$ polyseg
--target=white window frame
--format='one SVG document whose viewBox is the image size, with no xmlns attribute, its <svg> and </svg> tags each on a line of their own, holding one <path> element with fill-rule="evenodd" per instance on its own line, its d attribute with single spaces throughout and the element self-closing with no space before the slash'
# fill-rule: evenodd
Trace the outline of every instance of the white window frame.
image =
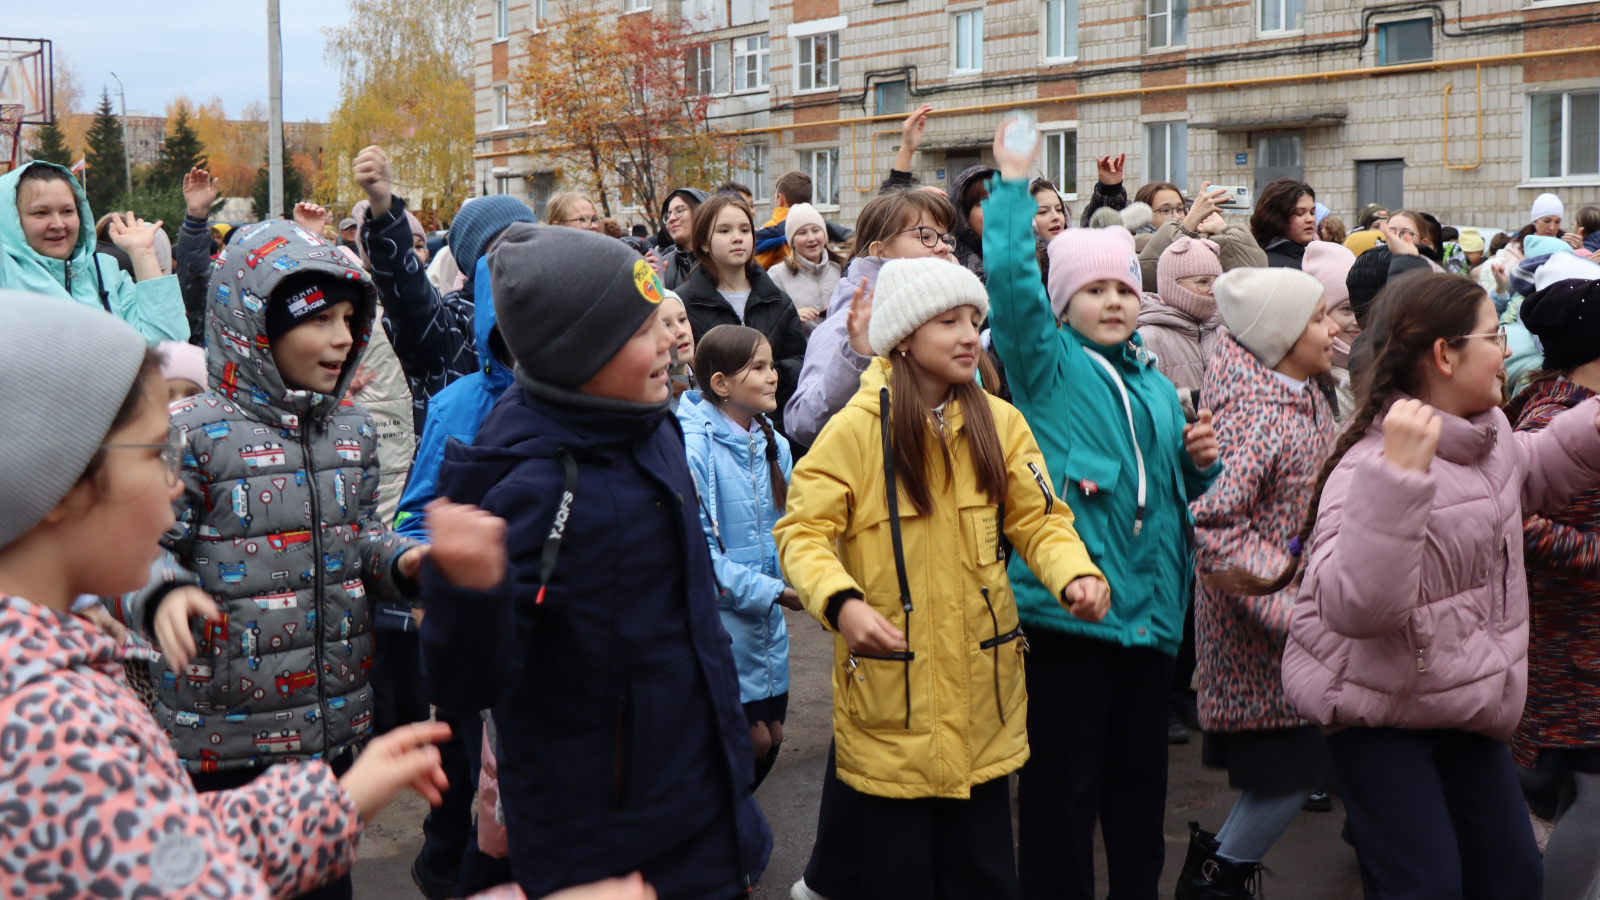
<svg viewBox="0 0 1600 900">
<path fill-rule="evenodd" d="M 647 11 L 651 10 L 653 0 L 623 0 L 623 13 L 628 14 Z"/>
<path fill-rule="evenodd" d="M 1051 64 L 1074 62 L 1078 59 L 1079 49 L 1078 0 L 1044 0 L 1041 11 L 1041 45 L 1045 62 Z M 1051 35 L 1051 18 L 1053 11 L 1059 13 L 1060 35 Z M 1051 54 L 1052 37 L 1059 39 L 1061 49 L 1070 53 Z"/>
<path fill-rule="evenodd" d="M 1144 182 L 1166 181 L 1176 184 L 1187 192 L 1187 163 L 1188 159 L 1187 124 L 1184 120 L 1145 123 L 1146 172 Z M 1173 168 L 1173 133 L 1182 130 L 1184 137 L 1182 146 L 1184 162 L 1183 171 L 1175 175 Z M 1155 169 L 1152 151 L 1158 128 L 1163 135 L 1165 144 L 1163 149 L 1165 160 L 1164 168 L 1161 172 Z"/>
<path fill-rule="evenodd" d="M 838 211 L 843 194 L 838 183 L 840 154 L 838 148 L 824 148 L 805 151 L 806 169 L 812 178 L 813 188 L 813 204 L 817 209 L 827 211 Z M 822 167 L 819 171 L 819 163 Z"/>
<path fill-rule="evenodd" d="M 531 0 L 533 20 L 533 31 L 537 32 L 542 30 L 549 19 L 548 0 Z"/>
<path fill-rule="evenodd" d="M 694 89 L 701 96 L 726 96 L 731 92 L 730 45 L 727 40 L 709 42 L 689 50 L 688 54 L 694 57 L 693 63 Z"/>
<path fill-rule="evenodd" d="M 739 180 L 751 188 L 754 202 L 762 204 L 771 200 L 770 170 L 770 145 L 763 143 L 746 144 L 743 148 L 738 176 Z"/>
<path fill-rule="evenodd" d="M 498 85 L 491 88 L 492 96 L 493 126 L 494 130 L 502 130 L 509 127 L 509 87 L 504 85 Z"/>
<path fill-rule="evenodd" d="M 1071 127 L 1056 127 L 1054 123 L 1042 133 L 1041 140 L 1040 170 L 1042 176 L 1053 183 L 1066 201 L 1075 201 L 1079 198 L 1076 190 L 1077 172 L 1077 139 L 1078 129 L 1075 122 Z M 1063 176 L 1067 164 L 1071 164 L 1073 179 L 1073 190 L 1069 191 L 1063 188 Z M 1070 161 L 1065 160 L 1065 137 L 1068 133 L 1073 136 L 1074 153 Z M 1051 149 L 1054 142 L 1059 149 Z"/>
<path fill-rule="evenodd" d="M 493 0 L 492 15 L 495 41 L 508 40 L 510 31 L 509 20 L 509 0 Z"/>
<path fill-rule="evenodd" d="M 983 72 L 983 8 L 973 9 L 952 13 L 952 34 L 951 41 L 952 63 L 952 75 L 977 74 Z M 965 29 L 968 44 L 966 60 L 962 58 L 961 49 L 962 34 Z"/>
<path fill-rule="evenodd" d="M 840 33 L 836 31 L 802 35 L 798 38 L 795 53 L 797 63 L 796 94 L 815 93 L 839 90 L 840 63 L 839 56 Z M 819 66 L 815 56 L 818 46 L 824 46 L 831 54 L 821 66 L 830 82 L 825 84 L 817 84 L 816 73 Z"/>
<path fill-rule="evenodd" d="M 1187 0 L 1146 0 L 1146 50 L 1165 52 L 1186 47 L 1187 31 Z M 1157 44 L 1150 37 L 1152 28 L 1159 28 L 1164 32 L 1165 38 L 1163 43 Z M 1184 24 L 1184 40 L 1174 41 L 1175 24 L 1181 20 Z M 1157 3 L 1163 4 L 1165 8 L 1160 12 L 1152 11 Z M 1155 22 L 1158 18 L 1163 20 L 1158 26 Z"/>
<path fill-rule="evenodd" d="M 768 90 L 770 83 L 770 36 L 764 34 L 742 37 L 733 39 L 733 68 L 734 94 Z M 752 74 L 749 69 L 753 62 L 756 68 L 755 83 L 750 83 L 747 78 Z M 750 49 L 751 41 L 758 45 L 754 50 Z"/>
<path fill-rule="evenodd" d="M 1592 95 L 1598 93 L 1600 89 L 1591 87 L 1560 91 L 1548 91 L 1530 92 L 1526 97 L 1524 106 L 1525 140 L 1523 151 L 1523 174 L 1526 186 L 1594 185 L 1600 183 L 1600 173 L 1571 173 L 1570 153 L 1572 125 L 1571 100 L 1574 95 Z M 1549 176 L 1535 176 L 1532 171 L 1532 161 L 1534 134 L 1532 125 L 1533 105 L 1537 97 L 1559 96 L 1561 100 L 1561 128 L 1560 143 L 1561 171 L 1559 175 Z"/>
<path fill-rule="evenodd" d="M 1258 0 L 1257 7 L 1254 11 L 1256 32 L 1263 35 L 1289 35 L 1304 33 L 1304 23 L 1306 0 Z M 1269 6 L 1277 6 L 1281 25 L 1277 28 L 1271 29 L 1265 28 L 1265 13 Z M 1299 3 L 1302 23 L 1299 28 L 1289 27 L 1289 6 L 1293 3 Z"/>
</svg>

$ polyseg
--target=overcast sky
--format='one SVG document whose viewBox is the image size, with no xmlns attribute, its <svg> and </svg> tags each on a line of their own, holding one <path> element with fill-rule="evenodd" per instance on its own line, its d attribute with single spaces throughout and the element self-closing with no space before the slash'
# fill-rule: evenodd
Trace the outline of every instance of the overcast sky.
<svg viewBox="0 0 1600 900">
<path fill-rule="evenodd" d="M 267 101 L 266 5 L 264 0 L 212 4 L 197 8 L 135 0 L 76 0 L 63 8 L 50 0 L 2 0 L 6 10 L 0 18 L 0 36 L 51 39 L 56 49 L 70 58 L 85 92 L 85 105 L 91 109 L 103 83 L 111 90 L 113 103 L 120 103 L 110 71 L 122 78 L 128 108 L 159 115 L 176 93 L 201 102 L 218 95 L 231 117 L 253 100 Z M 322 27 L 345 23 L 348 12 L 343 0 L 280 0 L 283 48 L 283 111 L 286 121 L 327 120 L 338 99 L 337 75 L 325 61 Z"/>
</svg>

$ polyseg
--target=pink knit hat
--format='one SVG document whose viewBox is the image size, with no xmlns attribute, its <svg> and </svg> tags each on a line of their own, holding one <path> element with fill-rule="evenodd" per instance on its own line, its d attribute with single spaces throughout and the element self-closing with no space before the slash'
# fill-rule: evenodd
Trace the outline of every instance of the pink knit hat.
<svg viewBox="0 0 1600 900">
<path fill-rule="evenodd" d="M 1349 299 L 1347 277 L 1356 260 L 1355 254 L 1342 244 L 1318 240 L 1307 244 L 1302 262 L 1302 271 L 1315 277 L 1323 286 L 1326 305 L 1330 310 Z"/>
<path fill-rule="evenodd" d="M 208 383 L 206 353 L 202 348 L 185 342 L 175 341 L 162 341 L 156 347 L 162 359 L 160 368 L 163 379 L 185 378 L 205 389 Z"/>
<path fill-rule="evenodd" d="M 1179 278 L 1205 275 L 1220 276 L 1222 271 L 1218 257 L 1218 246 L 1211 240 L 1180 236 L 1163 251 L 1159 259 L 1157 271 L 1158 295 L 1163 302 L 1200 321 L 1208 320 L 1216 311 L 1215 297 L 1198 294 L 1178 283 Z"/>
<path fill-rule="evenodd" d="M 1052 239 L 1048 246 L 1049 273 L 1047 289 L 1052 310 L 1058 318 L 1063 314 L 1072 296 L 1086 285 L 1103 280 L 1120 281 L 1136 294 L 1142 293 L 1142 275 L 1132 235 L 1124 228 L 1068 228 Z"/>
</svg>

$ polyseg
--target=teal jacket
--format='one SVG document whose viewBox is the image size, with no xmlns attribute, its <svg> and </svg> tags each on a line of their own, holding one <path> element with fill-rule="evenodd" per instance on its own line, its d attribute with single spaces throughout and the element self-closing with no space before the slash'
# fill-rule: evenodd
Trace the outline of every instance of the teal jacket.
<svg viewBox="0 0 1600 900">
<path fill-rule="evenodd" d="M 1008 569 L 1023 625 L 1089 637 L 1129 647 L 1152 647 L 1175 657 L 1180 645 L 1192 571 L 1187 503 L 1203 494 L 1221 470 L 1220 462 L 1201 472 L 1183 449 L 1183 416 L 1175 386 L 1157 370 L 1137 334 L 1121 347 L 1097 346 L 1054 317 L 1036 262 L 1032 220 L 1036 207 L 1025 181 L 995 179 L 984 205 L 984 253 L 993 343 L 1003 361 L 1013 400 L 1033 430 L 1058 489 L 1076 516 L 1075 525 L 1095 564 L 1106 574 L 1111 591 L 1111 610 L 1100 623 L 1088 623 L 1070 615 L 1016 556 Z M 1141 528 L 1135 533 L 1139 472 L 1127 414 L 1119 388 L 1094 355 L 1111 362 L 1126 386 L 1146 477 L 1146 501 Z"/>
<path fill-rule="evenodd" d="M 134 327 L 152 344 L 165 340 L 187 341 L 191 335 L 177 276 L 170 275 L 137 283 L 111 259 L 101 259 L 96 253 L 95 220 L 81 187 L 68 170 L 50 163 L 34 160 L 0 177 L 0 289 L 22 290 L 66 299 L 108 310 Z M 17 201 L 17 186 L 23 172 L 32 166 L 51 166 L 65 173 L 74 191 L 79 211 L 79 239 L 70 259 L 65 262 L 38 254 L 25 241 Z"/>
</svg>

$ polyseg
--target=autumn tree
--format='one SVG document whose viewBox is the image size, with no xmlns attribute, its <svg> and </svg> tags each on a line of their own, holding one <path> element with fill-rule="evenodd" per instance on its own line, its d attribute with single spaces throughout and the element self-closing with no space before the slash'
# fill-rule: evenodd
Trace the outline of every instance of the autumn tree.
<svg viewBox="0 0 1600 900">
<path fill-rule="evenodd" d="M 116 210 L 116 201 L 127 192 L 126 152 L 121 121 L 115 113 L 107 90 L 103 89 L 101 99 L 87 136 L 88 148 L 87 155 L 88 171 L 84 186 L 91 211 L 97 216 Z"/>
<path fill-rule="evenodd" d="M 156 184 L 180 188 L 183 177 L 194 167 L 207 168 L 208 162 L 204 147 L 190 120 L 188 102 L 176 103 L 176 113 L 167 117 L 167 133 L 152 176 Z"/>
<path fill-rule="evenodd" d="M 35 132 L 35 145 L 29 151 L 29 156 L 34 160 L 50 162 L 70 168 L 74 161 L 64 133 L 57 123 L 53 122 L 37 128 Z"/>
<path fill-rule="evenodd" d="M 597 199 L 604 215 L 612 215 L 611 201 L 615 195 L 625 206 L 639 206 L 653 227 L 659 227 L 658 214 L 667 193 L 687 182 L 713 184 L 729 178 L 736 167 L 741 147 L 736 138 L 713 127 L 707 117 L 711 99 L 686 77 L 686 55 L 702 46 L 683 19 L 651 15 L 612 16 L 584 4 L 566 2 L 560 22 L 529 38 L 529 60 L 517 74 L 515 98 L 539 123 L 521 143 L 518 151 L 555 161 L 581 181 Z"/>
<path fill-rule="evenodd" d="M 220 195 L 224 197 L 249 196 L 259 162 L 266 147 L 266 108 L 257 101 L 245 106 L 237 119 L 229 119 L 220 97 L 214 96 L 204 103 L 193 103 L 180 94 L 165 108 L 169 120 L 175 118 L 180 109 L 186 110 L 199 143 L 203 146 L 208 162 L 208 170 L 218 179 Z"/>
<path fill-rule="evenodd" d="M 283 154 L 283 195 L 285 212 L 291 211 L 295 202 L 312 199 L 305 174 L 285 147 Z M 268 161 L 264 158 L 256 173 L 250 194 L 254 215 L 259 219 L 267 218 L 270 208 L 270 176 Z"/>
<path fill-rule="evenodd" d="M 387 150 L 395 180 L 394 189 L 424 221 L 435 225 L 441 217 L 451 217 L 471 192 L 474 131 L 473 58 L 472 31 L 475 12 L 473 0 L 447 0 L 419 5 L 405 0 L 347 0 L 349 25 L 325 29 L 327 59 L 340 70 L 340 102 L 330 118 L 330 137 L 324 167 L 341 206 L 351 205 L 365 195 L 350 176 L 354 157 L 365 145 L 380 144 Z"/>
</svg>

